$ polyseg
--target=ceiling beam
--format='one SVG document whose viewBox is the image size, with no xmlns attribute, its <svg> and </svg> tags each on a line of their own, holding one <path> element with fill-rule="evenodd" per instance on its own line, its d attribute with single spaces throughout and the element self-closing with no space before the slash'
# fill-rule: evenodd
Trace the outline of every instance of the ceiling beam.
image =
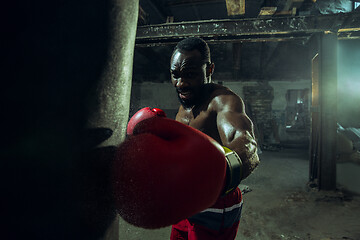
<svg viewBox="0 0 360 240">
<path fill-rule="evenodd" d="M 147 46 L 173 44 L 179 40 L 187 37 L 194 36 L 201 37 L 209 41 L 268 41 L 280 41 L 306 38 L 310 37 L 313 33 L 326 32 L 338 33 L 339 37 L 346 38 L 359 38 L 360 26 L 360 12 L 353 12 L 349 13 L 344 13 L 314 16 L 305 16 L 252 19 L 218 20 L 212 20 L 183 22 L 143 26 L 139 26 L 137 30 L 136 43 L 137 46 Z"/>
<path fill-rule="evenodd" d="M 218 3 L 224 3 L 224 0 L 171 0 L 166 2 L 166 6 L 177 6 L 186 5 L 191 4 L 189 5 L 201 4 Z"/>
</svg>

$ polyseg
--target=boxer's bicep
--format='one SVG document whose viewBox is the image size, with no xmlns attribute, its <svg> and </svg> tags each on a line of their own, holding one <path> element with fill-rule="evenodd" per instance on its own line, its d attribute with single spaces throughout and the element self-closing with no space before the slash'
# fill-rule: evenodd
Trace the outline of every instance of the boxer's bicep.
<svg viewBox="0 0 360 240">
<path fill-rule="evenodd" d="M 217 110 L 217 127 L 223 144 L 229 144 L 235 140 L 235 139 L 240 138 L 247 134 L 248 131 L 251 136 L 253 136 L 253 125 L 251 121 L 246 114 L 244 108 L 244 104 L 241 98 L 235 95 L 227 95 L 219 97 L 217 104 L 218 105 Z"/>
</svg>

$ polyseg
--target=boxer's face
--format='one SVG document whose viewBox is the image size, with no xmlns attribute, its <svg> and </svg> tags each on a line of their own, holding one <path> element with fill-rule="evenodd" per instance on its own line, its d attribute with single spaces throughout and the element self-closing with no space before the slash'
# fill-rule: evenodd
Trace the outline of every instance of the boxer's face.
<svg viewBox="0 0 360 240">
<path fill-rule="evenodd" d="M 189 108 L 195 105 L 201 92 L 203 84 L 207 82 L 207 64 L 201 59 L 201 55 L 198 50 L 186 51 L 182 51 L 176 50 L 172 56 L 171 61 L 170 71 L 171 75 L 171 80 L 173 85 L 176 89 L 178 98 L 180 102 L 185 108 Z"/>
</svg>

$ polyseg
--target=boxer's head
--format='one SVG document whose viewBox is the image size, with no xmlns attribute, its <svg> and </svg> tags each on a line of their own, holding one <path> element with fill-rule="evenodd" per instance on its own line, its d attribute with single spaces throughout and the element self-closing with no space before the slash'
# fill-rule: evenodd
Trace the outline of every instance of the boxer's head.
<svg viewBox="0 0 360 240">
<path fill-rule="evenodd" d="M 211 82 L 211 76 L 214 69 L 214 65 L 211 61 L 209 48 L 206 42 L 199 38 L 195 38 L 191 37 L 183 40 L 177 44 L 172 55 L 171 60 L 170 70 L 172 83 L 176 89 L 180 103 L 186 108 L 190 108 L 196 104 L 198 100 L 204 85 Z"/>
</svg>

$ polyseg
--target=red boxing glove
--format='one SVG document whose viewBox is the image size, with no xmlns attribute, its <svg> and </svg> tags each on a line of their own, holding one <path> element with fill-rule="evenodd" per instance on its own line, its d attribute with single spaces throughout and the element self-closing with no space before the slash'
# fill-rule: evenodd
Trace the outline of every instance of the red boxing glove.
<svg viewBox="0 0 360 240">
<path fill-rule="evenodd" d="M 127 135 L 132 135 L 134 127 L 140 122 L 146 119 L 158 116 L 162 117 L 166 117 L 166 115 L 164 111 L 158 108 L 154 108 L 152 109 L 149 107 L 145 107 L 136 112 L 133 116 L 128 123 L 127 128 Z"/>
<path fill-rule="evenodd" d="M 199 131 L 176 121 L 167 118 L 151 117 L 144 117 L 148 119 L 137 121 L 137 124 L 131 124 L 131 128 L 128 132 L 133 134 L 120 145 L 116 153 L 112 169 L 112 180 L 116 207 L 120 215 L 128 222 L 139 227 L 148 228 L 158 228 L 172 225 L 197 213 L 213 205 L 222 193 L 226 178 L 227 161 L 225 161 L 224 150 L 216 141 Z M 148 116 L 147 113 L 141 116 Z"/>
</svg>

